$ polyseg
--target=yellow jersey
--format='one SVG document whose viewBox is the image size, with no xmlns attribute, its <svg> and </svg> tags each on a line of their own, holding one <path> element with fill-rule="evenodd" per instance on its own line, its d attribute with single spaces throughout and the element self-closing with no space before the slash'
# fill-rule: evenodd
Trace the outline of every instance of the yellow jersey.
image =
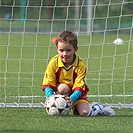
<svg viewBox="0 0 133 133">
<path fill-rule="evenodd" d="M 57 91 L 57 85 L 61 83 L 64 83 L 68 85 L 70 89 L 71 93 L 72 93 L 76 90 L 80 90 L 85 96 L 88 91 L 88 88 L 85 82 L 86 74 L 86 66 L 84 60 L 79 57 L 79 56 L 75 54 L 75 59 L 74 61 L 68 68 L 64 66 L 64 65 L 59 55 L 55 55 L 50 61 L 46 69 L 44 76 L 42 89 L 44 90 L 46 88 L 51 88 L 55 91 Z"/>
</svg>

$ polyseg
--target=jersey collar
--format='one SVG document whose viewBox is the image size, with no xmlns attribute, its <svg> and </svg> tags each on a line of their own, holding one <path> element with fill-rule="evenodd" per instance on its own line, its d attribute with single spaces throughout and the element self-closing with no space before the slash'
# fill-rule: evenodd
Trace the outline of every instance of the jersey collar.
<svg viewBox="0 0 133 133">
<path fill-rule="evenodd" d="M 76 67 L 78 65 L 79 61 L 79 57 L 76 53 L 75 55 L 76 57 L 74 63 L 73 61 L 73 65 L 72 63 L 71 66 L 75 66 Z M 65 67 L 59 55 L 58 58 L 58 67 Z"/>
</svg>

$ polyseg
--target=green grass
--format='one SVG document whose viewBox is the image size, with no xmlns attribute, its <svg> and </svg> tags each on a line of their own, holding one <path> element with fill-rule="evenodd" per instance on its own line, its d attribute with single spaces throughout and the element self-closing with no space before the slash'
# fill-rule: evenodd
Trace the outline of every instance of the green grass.
<svg viewBox="0 0 133 133">
<path fill-rule="evenodd" d="M 1 128 L 0 132 L 3 133 L 22 133 L 20 132 L 27 133 L 57 133 L 61 133 L 59 132 L 66 133 L 70 132 L 75 133 L 85 133 L 83 132 L 92 133 L 105 133 L 109 132 L 122 133 L 131 133 L 133 129 L 132 124 L 133 126 L 133 114 L 132 109 L 115 109 L 116 113 L 117 111 L 117 116 L 113 117 L 103 117 L 99 116 L 93 117 L 74 117 L 74 116 L 70 114 L 70 115 L 66 117 L 56 116 L 48 116 L 46 113 L 45 109 L 39 108 L 41 109 L 36 108 L 32 109 L 28 108 L 1 108 L 0 111 L 4 113 L 1 117 Z"/>
<path fill-rule="evenodd" d="M 20 33 L 16 34 L 10 33 L 12 34 L 0 34 L 0 98 L 0 102 L 45 102 L 44 94 L 41 89 L 43 74 L 46 67 L 48 61 L 52 56 L 56 54 L 55 45 L 50 43 L 52 37 L 57 35 L 52 34 L 50 37 L 49 34 L 24 34 Z M 87 65 L 87 82 L 89 85 L 90 90 L 88 94 L 91 95 L 109 95 L 114 94 L 110 97 L 89 97 L 90 103 L 94 101 L 99 101 L 103 103 L 133 103 L 133 99 L 132 96 L 128 97 L 117 97 L 114 95 L 129 95 L 133 94 L 132 77 L 132 65 L 133 37 L 128 34 L 120 34 L 120 37 L 126 42 L 122 45 L 113 45 L 112 42 L 116 37 L 116 34 L 106 34 L 106 37 L 102 34 L 93 34 L 92 38 L 86 35 L 79 35 L 79 49 L 77 53 L 84 59 Z M 67 117 L 52 117 L 47 115 L 45 109 L 39 108 L 0 108 L 0 132 L 4 133 L 27 132 L 27 133 L 31 132 L 35 133 L 44 132 L 44 133 L 51 132 L 69 132 L 80 133 L 84 132 L 103 133 L 110 132 L 121 133 L 123 132 L 128 133 L 132 132 L 133 118 L 133 109 L 115 109 L 117 116 L 113 117 L 76 117 L 71 114 Z M 30 98 L 16 97 L 19 96 L 39 96 L 41 97 Z"/>
</svg>

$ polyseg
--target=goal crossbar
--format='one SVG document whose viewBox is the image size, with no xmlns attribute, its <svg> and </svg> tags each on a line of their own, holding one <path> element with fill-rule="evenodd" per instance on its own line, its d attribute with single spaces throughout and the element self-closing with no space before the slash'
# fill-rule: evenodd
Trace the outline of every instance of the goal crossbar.
<svg viewBox="0 0 133 133">
<path fill-rule="evenodd" d="M 44 108 L 44 104 L 45 103 L 41 102 L 36 103 L 32 102 L 23 103 L 19 102 L 14 102 L 10 103 L 6 102 L 1 102 L 0 105 L 0 109 L 1 107 L 6 108 Z M 115 104 L 109 103 L 104 103 L 104 104 L 109 106 L 113 108 L 133 108 L 133 103 L 128 104 L 126 103 L 122 103 L 118 102 L 120 103 L 113 103 Z M 93 98 L 95 97 L 100 98 L 104 98 L 119 97 L 133 97 L 133 94 L 128 94 L 130 95 L 97 95 L 99 96 L 95 95 L 88 95 L 89 98 Z M 37 96 L 21 96 L 19 97 L 13 96 L 9 98 L 13 99 L 12 98 L 18 99 L 22 98 L 20 99 L 31 99 L 33 102 L 35 98 L 43 98 L 45 97 Z"/>
<path fill-rule="evenodd" d="M 45 108 L 44 105 L 45 104 L 41 102 L 39 103 L 19 103 L 13 102 L 15 103 L 0 103 L 0 107 L 7 108 Z M 111 104 L 107 103 L 104 105 L 107 105 L 113 108 L 133 108 L 133 103 L 131 104 L 124 104 L 120 103 L 116 104 Z"/>
</svg>

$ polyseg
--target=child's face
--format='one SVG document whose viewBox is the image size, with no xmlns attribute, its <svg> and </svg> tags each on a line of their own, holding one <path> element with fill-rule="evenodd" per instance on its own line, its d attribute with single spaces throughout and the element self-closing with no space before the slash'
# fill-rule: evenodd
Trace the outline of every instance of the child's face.
<svg viewBox="0 0 133 133">
<path fill-rule="evenodd" d="M 56 48 L 58 53 L 64 64 L 64 65 L 68 67 L 68 66 L 72 64 L 74 56 L 74 55 L 76 52 L 78 48 L 79 47 L 74 48 L 73 45 L 66 42 L 58 42 L 58 44 Z"/>
</svg>

